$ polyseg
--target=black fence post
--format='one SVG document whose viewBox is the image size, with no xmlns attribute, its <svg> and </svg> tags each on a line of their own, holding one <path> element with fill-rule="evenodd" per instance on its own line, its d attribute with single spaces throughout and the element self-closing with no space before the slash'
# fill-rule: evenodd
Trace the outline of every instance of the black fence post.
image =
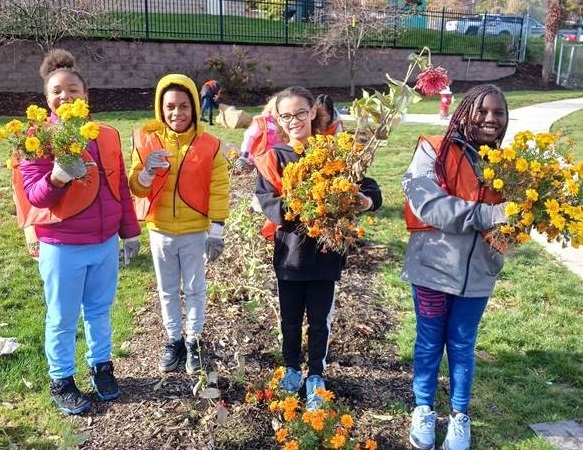
<svg viewBox="0 0 583 450">
<path fill-rule="evenodd" d="M 223 2 L 223 0 L 219 0 L 219 7 L 220 27 L 220 39 L 223 44 L 225 41 L 225 30 Z"/>
<path fill-rule="evenodd" d="M 442 8 L 441 21 L 440 37 L 439 46 L 439 52 L 441 53 L 443 50 L 444 33 L 445 27 L 445 8 L 446 7 Z"/>
<path fill-rule="evenodd" d="M 285 0 L 284 13 L 283 11 L 284 19 L 284 42 L 286 45 L 289 44 L 289 19 L 288 15 L 289 5 L 289 0 Z"/>
<path fill-rule="evenodd" d="M 146 39 L 150 39 L 150 27 L 149 6 L 149 0 L 144 0 L 144 5 L 145 23 L 145 27 Z"/>
</svg>

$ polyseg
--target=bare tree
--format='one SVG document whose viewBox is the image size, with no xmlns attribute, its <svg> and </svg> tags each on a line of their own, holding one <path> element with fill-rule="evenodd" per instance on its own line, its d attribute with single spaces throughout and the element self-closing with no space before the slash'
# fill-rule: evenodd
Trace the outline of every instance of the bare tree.
<svg viewBox="0 0 583 450">
<path fill-rule="evenodd" d="M 545 25 L 545 51 L 542 70 L 542 81 L 547 84 L 550 84 L 552 75 L 554 52 L 554 42 L 563 19 L 564 10 L 561 0 L 549 0 L 548 6 L 548 10 Z"/>
<path fill-rule="evenodd" d="M 102 0 L 14 0 L 0 2 L 0 42 L 7 43 L 24 39 L 34 40 L 46 54 L 55 44 L 65 38 L 82 38 L 92 36 L 96 33 L 107 31 L 111 38 L 115 27 L 114 20 L 108 12 Z"/>
<path fill-rule="evenodd" d="M 318 27 L 313 49 L 316 56 L 325 64 L 331 59 L 343 54 L 348 64 L 350 87 L 350 95 L 354 97 L 355 91 L 354 79 L 357 70 L 358 54 L 365 41 L 372 42 L 377 46 L 382 47 L 388 46 L 398 35 L 404 31 L 404 19 L 411 14 L 411 10 L 389 5 L 386 0 L 329 0 L 324 8 L 322 17 L 325 22 L 324 26 Z"/>
</svg>

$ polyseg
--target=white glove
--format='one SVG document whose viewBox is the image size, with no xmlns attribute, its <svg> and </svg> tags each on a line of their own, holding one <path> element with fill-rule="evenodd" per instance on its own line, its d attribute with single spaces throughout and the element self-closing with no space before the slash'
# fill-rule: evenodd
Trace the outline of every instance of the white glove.
<svg viewBox="0 0 583 450">
<path fill-rule="evenodd" d="M 358 211 L 363 212 L 367 211 L 371 209 L 373 205 L 373 200 L 369 197 L 365 195 L 361 192 L 360 191 L 357 195 L 356 208 L 357 206 Z"/>
<path fill-rule="evenodd" d="M 145 170 L 151 175 L 155 175 L 156 169 L 160 168 L 167 169 L 170 165 L 168 161 L 164 158 L 172 154 L 164 150 L 157 150 L 150 153 L 147 157 L 144 166 Z"/>
<path fill-rule="evenodd" d="M 78 157 L 65 167 L 58 161 L 60 160 L 55 159 L 52 171 L 52 177 L 61 182 L 66 184 L 72 180 L 77 178 L 81 178 L 86 175 L 87 169 L 85 163 L 81 157 Z"/>
<path fill-rule="evenodd" d="M 128 265 L 131 259 L 137 257 L 140 247 L 139 237 L 134 237 L 125 239 L 123 243 L 124 255 L 124 265 Z"/>
<path fill-rule="evenodd" d="M 207 240 L 206 247 L 206 258 L 207 262 L 214 262 L 221 254 L 223 252 L 224 246 L 223 234 L 224 226 L 216 222 L 212 222 Z"/>
</svg>

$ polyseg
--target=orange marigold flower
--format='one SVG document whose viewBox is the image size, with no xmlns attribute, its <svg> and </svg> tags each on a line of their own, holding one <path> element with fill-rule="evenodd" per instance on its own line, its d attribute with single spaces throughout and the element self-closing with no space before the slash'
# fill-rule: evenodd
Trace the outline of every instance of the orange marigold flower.
<svg viewBox="0 0 583 450">
<path fill-rule="evenodd" d="M 343 414 L 340 419 L 340 423 L 345 427 L 349 429 L 353 427 L 354 426 L 354 422 L 353 417 L 349 414 Z"/>
<path fill-rule="evenodd" d="M 288 442 L 287 442 L 284 447 L 284 450 L 299 450 L 299 445 L 297 441 L 293 440 Z"/>
<path fill-rule="evenodd" d="M 275 433 L 275 438 L 278 443 L 283 443 L 286 439 L 288 435 L 288 430 L 285 428 L 279 428 Z"/>
<path fill-rule="evenodd" d="M 335 398 L 335 394 L 331 391 L 327 390 L 323 388 L 316 388 L 315 391 L 316 395 L 320 397 L 325 402 L 329 402 Z"/>
<path fill-rule="evenodd" d="M 365 445 L 365 449 L 368 450 L 377 450 L 377 445 L 376 441 L 372 440 L 368 439 L 370 440 L 366 440 Z"/>
<path fill-rule="evenodd" d="M 345 445 L 346 441 L 346 437 L 342 435 L 338 434 L 335 434 L 330 440 L 330 442 L 331 448 L 336 449 L 340 449 Z"/>
</svg>

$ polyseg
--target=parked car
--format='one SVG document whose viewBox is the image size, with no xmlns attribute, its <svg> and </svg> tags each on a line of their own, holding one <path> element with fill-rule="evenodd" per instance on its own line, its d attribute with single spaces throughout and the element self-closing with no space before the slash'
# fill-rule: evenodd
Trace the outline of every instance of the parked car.
<svg viewBox="0 0 583 450">
<path fill-rule="evenodd" d="M 477 35 L 480 28 L 484 23 L 484 14 L 479 15 L 462 17 L 457 20 L 453 20 L 446 22 L 446 31 L 454 31 L 460 34 L 469 35 Z M 494 16 L 491 15 L 486 15 L 486 20 Z"/>
<path fill-rule="evenodd" d="M 485 24 L 485 28 L 480 27 L 479 32 L 485 29 L 485 34 L 491 35 L 520 37 L 527 36 L 543 36 L 545 32 L 545 26 L 531 17 L 516 15 L 500 15 L 492 18 L 488 17 Z"/>
</svg>

